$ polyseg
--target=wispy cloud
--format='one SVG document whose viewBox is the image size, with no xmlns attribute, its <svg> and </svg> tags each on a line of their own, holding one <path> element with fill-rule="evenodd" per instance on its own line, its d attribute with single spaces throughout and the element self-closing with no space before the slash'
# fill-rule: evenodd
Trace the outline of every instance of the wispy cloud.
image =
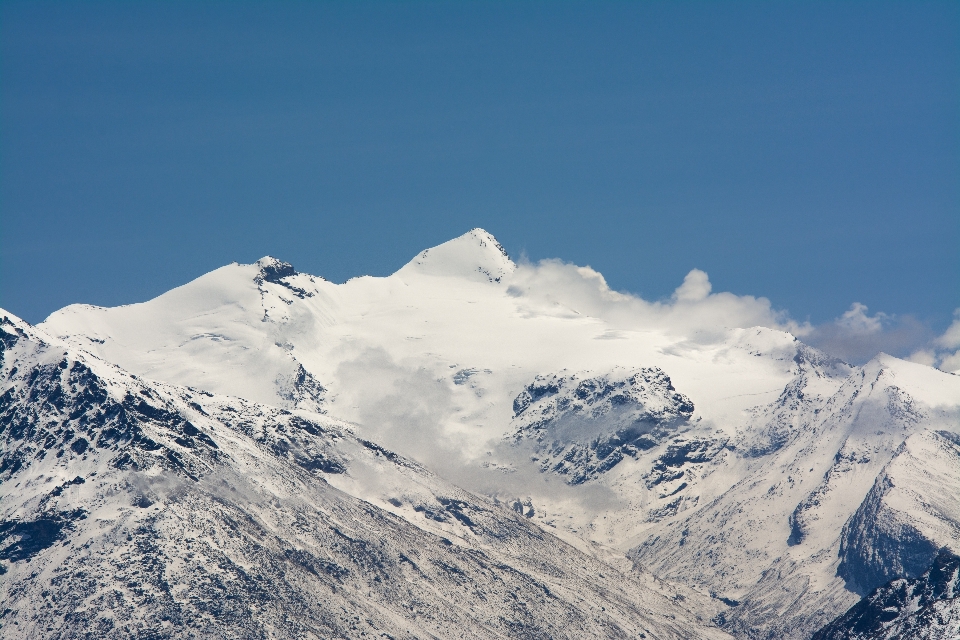
<svg viewBox="0 0 960 640">
<path fill-rule="evenodd" d="M 912 361 L 937 367 L 945 371 L 960 374 L 960 307 L 954 311 L 954 320 L 944 333 L 932 340 L 922 348 L 916 350 L 908 358 Z"/>
<path fill-rule="evenodd" d="M 394 360 L 384 349 L 370 347 L 338 366 L 336 379 L 342 382 L 337 415 L 362 425 L 363 435 L 391 449 L 421 462 L 445 478 L 471 490 L 505 500 L 534 496 L 538 502 L 544 499 L 571 503 L 580 512 L 594 512 L 616 501 L 613 492 L 606 487 L 573 488 L 558 478 L 543 474 L 529 464 L 529 452 L 515 449 L 497 440 L 486 443 L 498 461 L 512 468 L 510 473 L 481 467 L 469 452 L 469 440 L 447 428 L 454 398 L 449 385 L 415 364 Z M 363 479 L 369 485 L 376 485 L 377 479 L 371 476 Z M 365 473 L 362 467 L 356 465 L 350 473 Z"/>
<path fill-rule="evenodd" d="M 803 339 L 814 346 L 854 364 L 861 364 L 881 352 L 900 357 L 916 352 L 930 344 L 935 335 L 931 327 L 911 316 L 896 316 L 880 312 L 871 315 L 867 306 L 855 301 L 848 310 L 835 320 L 814 327 Z"/>
</svg>

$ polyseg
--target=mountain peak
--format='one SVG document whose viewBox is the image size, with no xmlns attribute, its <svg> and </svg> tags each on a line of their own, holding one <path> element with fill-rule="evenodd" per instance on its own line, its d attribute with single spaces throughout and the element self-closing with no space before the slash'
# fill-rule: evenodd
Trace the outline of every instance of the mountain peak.
<svg viewBox="0 0 960 640">
<path fill-rule="evenodd" d="M 276 282 L 285 277 L 295 275 L 296 272 L 292 265 L 277 259 L 271 256 L 265 256 L 256 262 L 260 270 L 259 277 L 268 282 Z"/>
<path fill-rule="evenodd" d="M 503 277 L 513 272 L 516 266 L 510 259 L 503 247 L 492 234 L 480 228 L 476 228 L 463 235 L 437 246 L 423 251 L 397 272 L 402 275 L 420 274 L 425 275 L 455 277 L 488 282 L 500 282 Z"/>
</svg>

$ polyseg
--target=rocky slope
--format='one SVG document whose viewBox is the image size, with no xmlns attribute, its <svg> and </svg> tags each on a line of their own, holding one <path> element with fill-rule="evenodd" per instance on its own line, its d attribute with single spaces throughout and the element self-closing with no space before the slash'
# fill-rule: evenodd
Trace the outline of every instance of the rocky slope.
<svg viewBox="0 0 960 640">
<path fill-rule="evenodd" d="M 512 442 L 519 447 L 530 445 L 541 471 L 561 474 L 571 484 L 579 484 L 596 477 L 614 467 L 627 456 L 636 457 L 640 451 L 650 449 L 688 422 L 695 408 L 689 399 L 676 392 L 668 376 L 658 369 L 642 369 L 635 371 L 618 369 L 607 375 L 580 373 L 539 376 L 515 398 Z"/>
<path fill-rule="evenodd" d="M 960 557 L 946 549 L 942 549 L 927 570 L 917 577 L 896 579 L 876 589 L 845 613 L 816 633 L 811 640 L 888 640 L 903 639 L 932 640 L 952 640 L 960 636 Z"/>
</svg>

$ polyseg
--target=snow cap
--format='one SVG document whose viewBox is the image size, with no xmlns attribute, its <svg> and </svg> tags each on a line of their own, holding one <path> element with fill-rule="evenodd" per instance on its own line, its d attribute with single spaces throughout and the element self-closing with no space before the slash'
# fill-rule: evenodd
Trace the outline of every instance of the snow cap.
<svg viewBox="0 0 960 640">
<path fill-rule="evenodd" d="M 464 235 L 422 252 L 397 272 L 399 276 L 422 275 L 456 277 L 477 281 L 490 282 L 500 282 L 503 277 L 513 273 L 516 266 L 510 259 L 501 244 L 488 232 L 478 227 Z"/>
</svg>

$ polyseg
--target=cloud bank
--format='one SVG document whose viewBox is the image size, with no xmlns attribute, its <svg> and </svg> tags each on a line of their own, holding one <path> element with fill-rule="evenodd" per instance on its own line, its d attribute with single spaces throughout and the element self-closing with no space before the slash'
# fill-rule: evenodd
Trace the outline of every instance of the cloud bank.
<svg viewBox="0 0 960 640">
<path fill-rule="evenodd" d="M 882 352 L 901 357 L 905 357 L 929 345 L 936 335 L 929 326 L 910 316 L 897 317 L 881 312 L 870 315 L 868 307 L 855 301 L 846 312 L 831 322 L 814 327 L 804 340 L 814 346 L 854 364 L 861 364 Z"/>
<path fill-rule="evenodd" d="M 532 312 L 541 313 L 568 311 L 574 314 L 601 318 L 620 329 L 658 329 L 676 334 L 689 335 L 695 332 L 708 332 L 731 328 L 762 326 L 788 331 L 799 337 L 810 332 L 810 325 L 792 320 L 785 311 L 775 310 L 768 298 L 736 295 L 726 292 L 713 293 L 707 272 L 697 269 L 692 270 L 668 300 L 648 301 L 638 296 L 612 290 L 601 274 L 588 266 L 582 267 L 556 260 L 545 260 L 535 264 L 519 264 L 512 277 L 508 293 L 524 299 Z"/>
<path fill-rule="evenodd" d="M 775 309 L 768 298 L 736 295 L 728 292 L 714 292 L 707 273 L 699 269 L 692 269 L 669 298 L 661 301 L 649 301 L 635 295 L 612 290 L 601 274 L 588 266 L 579 266 L 552 259 L 533 263 L 521 262 L 513 275 L 508 291 L 531 305 L 531 312 L 566 312 L 601 318 L 621 329 L 657 329 L 678 334 L 691 335 L 695 332 L 704 339 L 724 329 L 761 326 L 790 332 L 813 346 L 853 364 L 863 364 L 881 352 L 940 368 L 951 373 L 960 371 L 960 308 L 956 313 L 956 319 L 943 334 L 938 336 L 929 325 L 911 316 L 896 316 L 881 312 L 871 313 L 867 306 L 854 301 L 848 310 L 832 321 L 817 325 L 795 320 L 784 310 Z"/>
</svg>

